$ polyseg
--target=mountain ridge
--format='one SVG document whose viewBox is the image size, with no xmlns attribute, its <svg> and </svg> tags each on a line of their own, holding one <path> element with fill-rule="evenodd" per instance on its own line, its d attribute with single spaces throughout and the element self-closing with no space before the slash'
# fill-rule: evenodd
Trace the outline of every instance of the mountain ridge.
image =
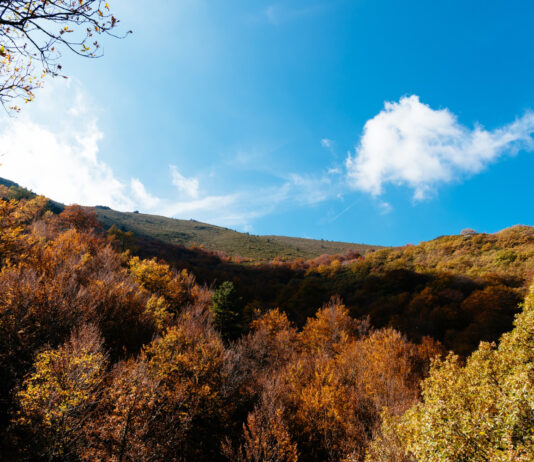
<svg viewBox="0 0 534 462">
<path fill-rule="evenodd" d="M 267 262 L 278 258 L 285 261 L 300 259 L 308 260 L 324 255 L 344 254 L 348 252 L 356 252 L 362 255 L 385 247 L 383 246 L 295 237 L 272 235 L 256 235 L 240 232 L 223 227 L 190 219 L 188 220 L 135 212 L 122 212 L 114 210 L 106 206 L 88 207 L 94 209 L 101 224 L 107 229 L 114 226 L 122 231 L 131 231 L 138 237 L 142 236 L 159 240 L 168 244 L 190 247 L 200 247 L 208 250 L 221 252 L 233 258 L 244 261 Z M 0 183 L 16 192 L 19 197 L 31 197 L 35 193 L 8 179 L 0 178 Z M 64 205 L 51 200 L 50 205 L 57 211 L 61 211 Z"/>
</svg>

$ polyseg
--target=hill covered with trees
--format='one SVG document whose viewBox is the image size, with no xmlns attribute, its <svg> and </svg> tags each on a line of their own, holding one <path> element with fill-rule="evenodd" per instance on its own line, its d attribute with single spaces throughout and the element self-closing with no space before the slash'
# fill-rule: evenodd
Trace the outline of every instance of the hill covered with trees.
<svg viewBox="0 0 534 462">
<path fill-rule="evenodd" d="M 210 461 L 381 461 L 532 460 L 532 353 L 534 339 L 531 327 L 532 296 L 528 297 L 512 331 L 497 345 L 479 340 L 498 341 L 501 334 L 511 329 L 530 285 L 534 252 L 534 229 L 522 225 L 498 233 L 443 237 L 420 245 L 376 251 L 363 256 L 354 252 L 302 260 L 242 264 L 216 252 L 171 244 L 100 225 L 94 210 L 72 205 L 58 213 L 45 197 L 22 197 L 14 187 L 0 186 L 0 358 L 0 452 L 3 460 Z"/>
<path fill-rule="evenodd" d="M 416 341 L 428 334 L 458 353 L 465 355 L 473 351 L 481 340 L 492 341 L 511 328 L 514 316 L 532 278 L 534 259 L 534 227 L 516 226 L 494 234 L 479 233 L 470 235 L 445 236 L 418 245 L 381 249 L 363 256 L 354 252 L 322 256 L 309 260 L 298 259 L 288 262 L 276 260 L 270 262 L 242 265 L 227 257 L 197 249 L 188 249 L 153 240 L 139 239 L 129 245 L 134 253 L 145 258 L 159 257 L 179 268 L 185 268 L 194 273 L 201 282 L 210 285 L 232 280 L 244 303 L 243 315 L 248 321 L 255 311 L 280 307 L 297 326 L 302 326 L 318 307 L 339 296 L 353 317 L 358 318 L 369 316 L 372 324 L 378 327 L 394 327 Z"/>
</svg>

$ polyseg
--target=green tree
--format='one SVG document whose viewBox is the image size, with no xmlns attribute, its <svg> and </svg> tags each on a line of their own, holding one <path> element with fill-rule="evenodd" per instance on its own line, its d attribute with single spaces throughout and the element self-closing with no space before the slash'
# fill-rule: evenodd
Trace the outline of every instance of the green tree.
<svg viewBox="0 0 534 462">
<path fill-rule="evenodd" d="M 225 340 L 235 339 L 240 333 L 240 318 L 242 301 L 237 292 L 233 283 L 225 280 L 213 294 L 212 299 L 211 311 L 212 311 L 214 324 L 221 334 L 222 338 Z"/>
</svg>

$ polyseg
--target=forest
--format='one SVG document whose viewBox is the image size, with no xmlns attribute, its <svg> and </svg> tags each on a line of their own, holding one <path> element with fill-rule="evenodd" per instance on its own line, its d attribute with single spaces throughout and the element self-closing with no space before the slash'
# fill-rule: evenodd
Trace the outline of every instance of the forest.
<svg viewBox="0 0 534 462">
<path fill-rule="evenodd" d="M 241 264 L 239 258 L 229 257 L 222 253 L 173 245 L 144 236 L 135 236 L 115 228 L 108 230 L 120 242 L 120 249 L 128 249 L 143 258 L 159 257 L 177 268 L 186 268 L 195 275 L 198 281 L 209 286 L 231 280 L 241 298 L 243 319 L 248 324 L 254 311 L 280 307 L 298 327 L 302 327 L 318 308 L 337 295 L 341 298 L 353 318 L 369 317 L 374 327 L 392 327 L 404 333 L 412 340 L 419 341 L 425 336 L 432 336 L 449 349 L 463 355 L 472 352 L 481 340 L 494 341 L 504 332 L 510 330 L 519 304 L 523 300 L 532 276 L 532 265 L 534 254 L 534 228 L 526 226 L 516 226 L 494 234 L 478 234 L 440 237 L 432 241 L 395 248 L 386 248 L 363 255 L 352 251 L 339 255 L 324 255 L 308 261 L 301 259 L 286 261 L 276 259 L 267 264 L 248 262 Z"/>
<path fill-rule="evenodd" d="M 45 197 L 14 198 L 18 191 L 2 185 L 0 207 L 0 371 L 0 439 L 2 460 L 55 461 L 476 461 L 533 461 L 534 299 L 528 288 L 534 245 L 534 230 L 518 226 L 493 235 L 478 234 L 444 237 L 420 245 L 378 250 L 364 257 L 357 254 L 326 256 L 307 261 L 238 264 L 224 255 L 137 238 L 118 229 L 104 230 L 92 209 L 71 205 L 59 213 Z"/>
</svg>

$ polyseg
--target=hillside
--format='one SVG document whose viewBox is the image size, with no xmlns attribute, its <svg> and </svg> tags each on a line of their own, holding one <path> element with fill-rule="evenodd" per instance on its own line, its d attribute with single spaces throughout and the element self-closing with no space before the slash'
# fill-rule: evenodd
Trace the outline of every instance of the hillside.
<svg viewBox="0 0 534 462">
<path fill-rule="evenodd" d="M 97 206 L 96 211 L 102 224 L 134 232 L 135 239 L 122 241 L 122 249 L 129 248 L 133 254 L 143 258 L 159 257 L 177 269 L 186 269 L 195 275 L 199 283 L 213 287 L 232 280 L 244 304 L 244 323 L 248 323 L 255 312 L 277 307 L 286 312 L 290 320 L 302 327 L 315 310 L 338 295 L 354 318 L 368 317 L 375 327 L 394 327 L 416 341 L 429 334 L 457 353 L 467 354 L 476 348 L 480 340 L 494 340 L 511 327 L 518 304 L 532 278 L 534 263 L 534 227 L 517 226 L 492 234 L 481 233 L 465 236 L 444 236 L 417 245 L 378 249 L 361 257 L 357 254 L 325 255 L 330 252 L 345 253 L 349 244 L 272 236 L 253 236 L 194 221 L 178 220 L 136 213 L 124 213 Z M 239 264 L 240 258 L 229 259 L 219 254 L 221 250 L 228 254 L 254 258 L 255 264 Z M 17 186 L 10 185 L 9 195 L 25 193 Z M 314 256 L 313 252 L 323 255 L 305 262 L 301 256 Z"/>
<path fill-rule="evenodd" d="M 120 240 L 93 229 L 98 224 L 93 210 L 77 206 L 66 207 L 57 215 L 46 210 L 49 202 L 45 197 L 0 202 L 0 289 L 5 296 L 0 298 L 0 451 L 2 460 L 49 460 L 81 462 L 85 460 L 120 460 L 125 446 L 129 453 L 121 460 L 156 460 L 213 462 L 265 460 L 261 435 L 281 434 L 280 462 L 339 460 L 361 462 L 368 449 L 374 452 L 365 462 L 392 461 L 374 456 L 392 450 L 403 455 L 402 444 L 429 444 L 422 427 L 426 413 L 435 413 L 440 437 L 460 418 L 472 435 L 480 436 L 480 414 L 493 423 L 489 431 L 501 435 L 509 415 L 530 430 L 532 412 L 521 400 L 527 371 L 532 368 L 532 297 L 526 299 L 526 313 L 517 318 L 516 329 L 496 350 L 484 344 L 465 364 L 449 355 L 447 369 L 429 369 L 432 358 L 444 354 L 443 346 L 466 356 L 476 350 L 480 340 L 494 341 L 513 326 L 513 318 L 525 297 L 534 261 L 534 228 L 520 225 L 494 234 L 443 237 L 419 245 L 375 251 L 366 255 L 322 256 L 313 260 L 243 265 L 205 250 L 174 245 L 144 237 Z M 425 406 L 425 414 L 408 412 L 399 423 L 400 438 L 384 441 L 380 430 L 385 402 L 400 415 L 417 402 Z M 455 407 L 466 391 L 498 400 L 490 410 L 483 404 L 467 417 L 473 397 Z M 439 395 L 440 409 L 427 392 L 420 401 L 420 383 L 431 374 L 423 386 Z M 514 457 L 513 446 L 507 459 L 464 457 L 460 460 L 533 460 Z M 312 439 L 326 428 L 336 430 L 328 440 Z M 468 387 L 451 379 L 467 374 Z M 5 198 L 16 192 L 1 186 L 0 191 Z M 121 252 L 128 241 L 135 256 Z M 168 254 L 168 263 L 151 258 Z M 391 431 L 390 420 L 384 420 L 384 431 Z M 519 385 L 502 395 L 509 383 Z M 241 457 L 243 446 L 252 456 Z M 494 374 L 497 366 L 507 375 Z"/>
<path fill-rule="evenodd" d="M 131 231 L 138 237 L 145 237 L 159 240 L 167 244 L 180 245 L 187 247 L 200 247 L 213 251 L 220 251 L 231 257 L 239 257 L 261 262 L 269 261 L 276 258 L 287 261 L 301 258 L 307 260 L 323 255 L 343 254 L 349 251 L 354 251 L 363 255 L 370 251 L 384 248 L 380 246 L 280 236 L 259 236 L 242 233 L 226 228 L 191 220 L 183 220 L 148 214 L 115 211 L 107 207 L 97 206 L 95 208 L 99 220 L 106 229 L 114 226 L 123 231 Z M 12 181 L 0 177 L 0 183 L 10 189 L 12 198 L 17 199 L 33 198 L 36 194 Z M 57 214 L 64 208 L 63 204 L 50 200 L 49 208 Z"/>
<path fill-rule="evenodd" d="M 178 245 L 142 235 L 132 236 L 121 232 L 103 233 L 94 209 L 77 206 L 64 207 L 60 213 L 50 213 L 50 201 L 12 184 L 0 186 L 1 203 L 0 238 L 0 290 L 10 296 L 0 297 L 0 363 L 5 378 L 0 385 L 0 453 L 9 455 L 5 460 L 111 460 L 107 441 L 122 440 L 116 422 L 129 425 L 128 415 L 136 415 L 136 429 L 156 422 L 144 435 L 132 434 L 132 460 L 151 460 L 152 448 L 142 457 L 147 440 L 162 453 L 158 460 L 174 460 L 172 454 L 187 454 L 186 461 L 265 460 L 260 450 L 258 458 L 240 458 L 239 445 L 256 441 L 254 425 L 268 425 L 274 414 L 286 440 L 295 442 L 286 451 L 303 456 L 277 459 L 289 462 L 328 460 L 330 444 L 310 439 L 324 426 L 338 426 L 335 460 L 363 462 L 363 458 L 346 458 L 354 451 L 381 451 L 391 444 L 361 436 L 377 434 L 385 401 L 403 411 L 418 400 L 421 380 L 429 374 L 430 359 L 449 349 L 467 358 L 483 340 L 493 342 L 511 328 L 532 279 L 534 260 L 534 227 L 516 226 L 497 233 L 443 236 L 428 242 L 361 254 L 323 255 L 314 259 L 245 264 L 205 249 Z M 113 224 L 131 220 L 122 227 L 162 231 L 206 232 L 212 237 L 233 233 L 239 245 L 241 234 L 192 221 L 184 222 L 134 213 L 126 214 L 99 208 Z M 266 237 L 262 238 L 283 250 L 285 242 L 302 249 L 318 241 Z M 420 419 L 409 414 L 403 424 L 419 428 Z M 69 458 L 48 457 L 54 448 L 69 452 Z M 44 455 L 43 459 L 24 456 L 26 450 Z M 62 428 L 62 446 L 57 446 L 57 428 Z M 481 369 L 476 363 L 466 373 L 475 374 Z M 325 422 L 324 409 L 336 411 Z M 521 339 L 520 348 L 532 348 Z M 80 443 L 71 446 L 71 434 Z M 168 434 L 179 436 L 167 443 Z M 436 389 L 447 391 L 447 382 Z M 489 347 L 480 347 L 485 356 Z"/>
<path fill-rule="evenodd" d="M 10 180 L 6 179 L 0 177 L 0 186 L 6 186 L 8 193 L 5 198 L 18 200 L 35 198 L 37 195 L 36 193 L 22 186 L 17 183 Z M 56 214 L 61 212 L 65 207 L 64 205 L 58 202 L 48 199 L 46 208 Z"/>
<path fill-rule="evenodd" d="M 246 258 L 256 261 L 268 261 L 277 258 L 284 260 L 291 260 L 299 258 L 310 259 L 323 254 L 332 254 L 345 253 L 352 250 L 364 254 L 371 250 L 382 248 L 378 246 L 278 236 L 256 236 L 193 220 L 182 220 L 153 215 L 137 213 L 120 212 L 103 207 L 96 207 L 98 218 L 107 229 L 113 225 L 124 231 L 131 231 L 138 235 L 154 238 L 169 244 L 191 247 L 196 246 L 215 251 L 221 251 L 230 256 Z"/>
</svg>

